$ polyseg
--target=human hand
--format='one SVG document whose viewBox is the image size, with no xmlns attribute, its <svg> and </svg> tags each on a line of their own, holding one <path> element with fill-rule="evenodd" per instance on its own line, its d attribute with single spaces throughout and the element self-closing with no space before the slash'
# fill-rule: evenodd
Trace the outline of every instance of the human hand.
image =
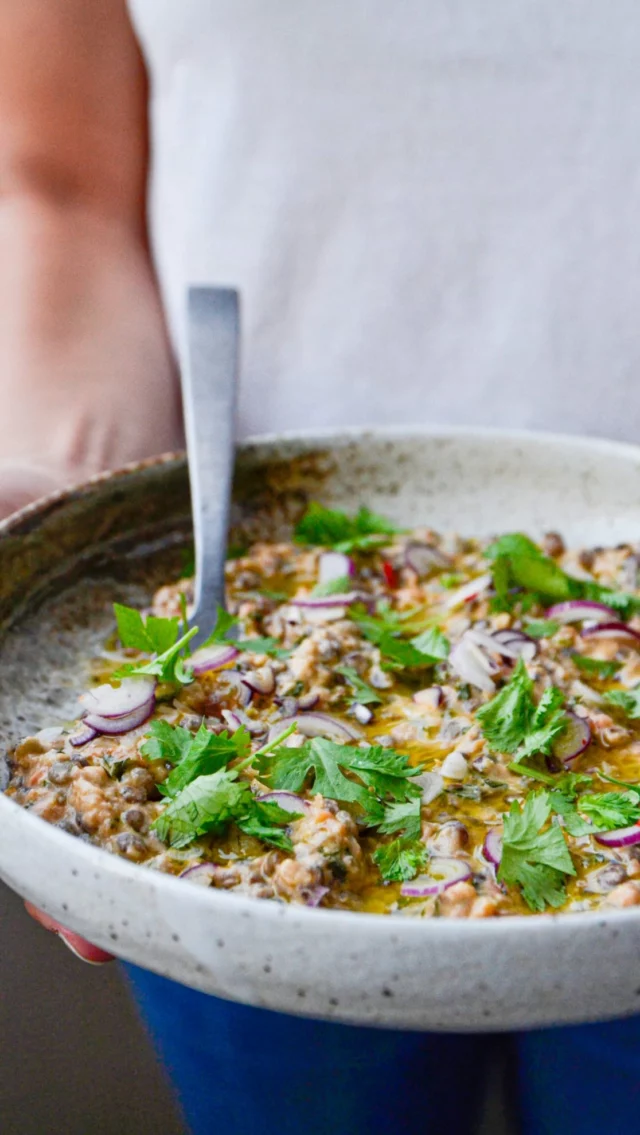
<svg viewBox="0 0 640 1135">
<path fill-rule="evenodd" d="M 29 902 L 25 902 L 25 908 L 32 918 L 39 923 L 46 929 L 56 934 L 77 957 L 90 964 L 99 965 L 114 960 L 112 955 L 92 945 L 78 935 L 62 927 L 47 915 L 40 911 Z"/>
</svg>

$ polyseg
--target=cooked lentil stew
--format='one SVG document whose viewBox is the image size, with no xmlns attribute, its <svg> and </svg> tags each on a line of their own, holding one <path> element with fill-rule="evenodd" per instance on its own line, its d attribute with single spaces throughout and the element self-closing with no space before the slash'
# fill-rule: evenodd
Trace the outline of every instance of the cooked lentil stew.
<svg viewBox="0 0 640 1135">
<path fill-rule="evenodd" d="M 211 612 L 211 638 L 191 654 L 186 620 L 193 584 L 187 576 L 158 590 L 148 613 L 115 604 L 117 630 L 93 665 L 95 686 L 81 694 L 79 720 L 26 737 L 10 756 L 9 796 L 44 820 L 142 866 L 184 877 L 192 883 L 280 901 L 404 916 L 485 917 L 640 904 L 640 599 L 637 550 L 629 545 L 568 551 L 559 535 L 550 532 L 539 545 L 518 533 L 483 542 L 420 528 L 407 533 L 363 507 L 354 518 L 313 504 L 299 523 L 292 543 L 258 543 L 227 561 L 227 611 Z"/>
</svg>

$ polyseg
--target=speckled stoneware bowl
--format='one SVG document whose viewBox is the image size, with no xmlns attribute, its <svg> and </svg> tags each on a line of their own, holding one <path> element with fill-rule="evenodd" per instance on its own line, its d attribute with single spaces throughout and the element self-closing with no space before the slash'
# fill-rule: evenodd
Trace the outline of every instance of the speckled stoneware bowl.
<svg viewBox="0 0 640 1135">
<path fill-rule="evenodd" d="M 300 908 L 197 887 L 119 859 L 46 824 L 0 794 L 0 874 L 11 887 L 78 932 L 121 957 L 209 993 L 278 1010 L 351 1022 L 418 1029 L 485 1030 L 612 1017 L 640 1011 L 640 910 L 465 921 L 387 917 Z M 482 535 L 519 528 L 536 535 L 555 527 L 571 542 L 640 541 L 640 449 L 597 441 L 464 430 L 410 432 L 358 432 L 268 439 L 242 446 L 238 456 L 234 524 L 245 533 L 282 535 L 310 495 L 330 504 L 352 508 L 363 502 L 399 521 Z M 87 658 L 111 624 L 112 600 L 144 601 L 158 581 L 179 575 L 180 546 L 189 533 L 188 483 L 183 459 L 172 456 L 109 476 L 31 507 L 0 526 L 0 733 L 5 751 L 22 735 L 72 717 L 87 677 Z"/>
</svg>

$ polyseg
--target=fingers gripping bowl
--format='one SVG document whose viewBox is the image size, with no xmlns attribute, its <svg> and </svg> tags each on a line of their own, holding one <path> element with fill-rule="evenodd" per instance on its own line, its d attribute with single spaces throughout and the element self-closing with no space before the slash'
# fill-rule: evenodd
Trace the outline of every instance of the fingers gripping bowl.
<svg viewBox="0 0 640 1135">
<path fill-rule="evenodd" d="M 85 830 L 79 840 L 0 798 L 0 869 L 10 885 L 107 949 L 208 991 L 295 1012 L 406 1027 L 491 1028 L 564 1019 L 586 1019 L 634 1011 L 637 985 L 637 911 L 602 908 L 595 912 L 458 921 L 445 917 L 375 917 L 366 911 L 390 908 L 389 894 L 399 906 L 435 914 L 433 891 L 470 886 L 452 867 L 490 879 L 501 849 L 479 844 L 471 816 L 481 768 L 459 780 L 444 778 L 468 812 L 466 827 L 474 849 L 448 845 L 435 868 L 407 878 L 408 868 L 386 887 L 352 887 L 357 912 L 264 902 L 214 888 L 197 887 L 99 850 Z M 535 537 L 550 529 L 561 530 L 570 546 L 614 545 L 637 538 L 637 451 L 595 442 L 462 432 L 415 435 L 361 435 L 268 442 L 246 448 L 238 458 L 235 541 L 286 540 L 310 497 L 351 511 L 361 501 L 400 524 L 478 535 L 525 529 Z M 78 717 L 78 692 L 91 687 L 88 660 L 100 652 L 113 625 L 112 600 L 144 608 L 158 585 L 181 574 L 179 543 L 187 534 L 186 473 L 178 460 L 170 459 L 113 476 L 25 513 L 10 524 L 0 547 L 2 613 L 10 626 L 3 640 L 2 718 L 7 752 L 28 734 Z M 605 662 L 622 657 L 620 636 L 590 610 L 552 611 L 574 653 Z M 359 553 L 355 553 L 364 608 L 356 611 L 366 627 L 375 588 L 390 587 L 394 607 L 412 607 L 400 586 L 433 575 L 421 544 L 409 549 L 404 541 L 398 580 L 367 578 Z M 373 742 L 376 716 L 388 708 L 375 705 L 372 724 L 350 673 L 342 675 L 343 701 L 319 707 Z M 585 704 L 566 688 L 561 714 L 576 714 L 572 732 L 564 722 L 565 748 L 546 755 L 571 767 L 584 740 Z M 424 688 L 401 672 L 400 691 L 426 717 L 440 708 L 424 705 Z M 497 676 L 497 691 L 515 681 L 517 667 L 505 641 L 492 660 L 506 671 Z M 628 819 L 634 819 L 632 789 L 599 783 L 579 787 L 574 795 L 604 796 L 608 787 L 627 799 Z M 610 689 L 604 676 L 571 671 L 571 680 L 606 698 Z M 493 881 L 498 906 L 526 910 L 520 879 L 505 898 Z M 324 878 L 315 881 L 321 903 L 340 907 L 340 889 Z M 247 711 L 232 694 L 226 713 L 250 720 L 265 694 L 264 685 Z M 538 762 L 539 781 L 524 780 L 522 770 L 507 773 L 531 790 L 557 771 Z M 87 706 L 100 719 L 135 712 L 136 706 Z M 602 902 L 603 892 L 590 899 L 569 877 L 569 904 Z M 513 629 L 512 623 L 495 626 L 496 613 L 472 628 L 479 635 Z M 447 626 L 453 663 L 470 665 L 455 655 L 464 629 Z M 605 868 L 629 855 L 599 843 Z M 392 741 L 401 754 L 411 755 L 412 739 L 401 730 Z M 314 714 L 314 707 L 284 705 L 280 718 Z M 314 579 L 296 579 L 295 597 L 304 604 Z M 570 834 L 567 814 L 553 824 L 564 839 L 595 838 Z M 373 851 L 393 843 L 395 832 L 387 827 Z M 447 580 L 448 597 L 461 592 L 467 581 Z M 532 643 L 540 662 L 548 648 L 543 635 Z M 447 721 L 459 715 L 445 689 Z M 489 690 L 478 694 L 467 671 L 472 697 L 490 702 Z M 325 571 L 338 570 L 340 563 L 323 553 Z M 273 855 L 281 866 L 292 859 L 280 848 Z M 442 840 L 441 821 L 425 840 Z M 411 792 L 395 804 L 411 810 Z M 579 814 L 582 824 L 596 822 L 586 810 Z M 622 878 L 633 889 L 633 866 Z M 471 766 L 476 754 L 457 754 Z M 624 617 L 632 639 L 633 616 Z M 592 623 L 601 633 L 588 641 Z M 581 593 L 581 604 L 599 600 Z"/>
</svg>

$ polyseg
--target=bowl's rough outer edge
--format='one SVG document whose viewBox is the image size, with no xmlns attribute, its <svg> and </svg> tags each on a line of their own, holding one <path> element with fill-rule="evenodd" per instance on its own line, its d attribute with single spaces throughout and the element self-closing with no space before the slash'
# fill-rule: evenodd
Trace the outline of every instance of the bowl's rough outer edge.
<svg viewBox="0 0 640 1135">
<path fill-rule="evenodd" d="M 297 908 L 205 890 L 128 863 L 77 840 L 0 796 L 0 875 L 14 889 L 75 930 L 122 957 L 210 993 L 289 1012 L 361 1024 L 454 1031 L 516 1028 L 628 1015 L 640 1009 L 640 911 L 487 920 L 479 923 L 419 920 Z M 613 443 L 475 430 L 367 430 L 256 440 L 242 448 L 239 458 L 240 495 L 256 491 L 256 471 L 264 472 L 279 520 L 286 522 L 313 489 L 331 501 L 347 500 L 355 485 L 371 487 L 373 496 L 390 477 L 380 469 L 381 453 L 397 466 L 401 492 L 402 471 L 417 444 L 458 463 L 456 475 L 463 475 L 466 461 L 474 472 L 468 487 L 472 512 L 484 489 L 474 471 L 485 455 L 500 482 L 499 447 L 514 461 L 529 461 L 540 496 L 550 493 L 563 465 L 574 478 L 568 497 L 592 508 L 605 481 L 612 521 L 629 516 L 629 496 L 634 502 L 634 529 L 640 536 L 640 449 Z M 104 553 L 119 538 L 122 516 L 140 520 L 135 501 L 162 485 L 164 475 L 174 476 L 173 515 L 183 522 L 188 505 L 184 461 L 171 455 L 94 481 L 31 507 L 0 525 L 0 623 L 8 624 L 23 590 L 40 582 L 38 555 L 44 555 L 45 576 L 54 587 L 69 560 L 86 554 L 86 528 L 82 544 L 82 522 L 106 499 L 125 508 L 93 537 L 92 546 Z M 171 525 L 164 497 L 135 531 L 145 539 L 158 539 Z M 76 546 L 57 548 L 52 564 L 45 554 L 56 532 L 68 535 L 68 518 L 75 521 Z M 421 485 L 418 507 L 437 502 L 442 484 Z M 1 570 L 8 562 L 23 567 L 17 578 Z M 349 476 L 349 484 L 330 486 L 336 471 Z M 257 505 L 266 499 L 260 482 Z"/>
</svg>

